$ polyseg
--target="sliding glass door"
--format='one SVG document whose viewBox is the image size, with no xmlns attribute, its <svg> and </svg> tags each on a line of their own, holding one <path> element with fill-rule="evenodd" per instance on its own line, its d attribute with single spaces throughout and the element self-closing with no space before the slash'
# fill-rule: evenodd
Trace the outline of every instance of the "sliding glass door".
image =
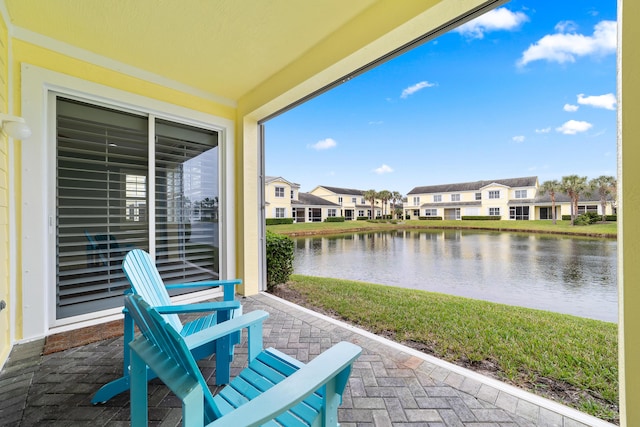
<svg viewBox="0 0 640 427">
<path fill-rule="evenodd" d="M 56 318 L 61 319 L 121 306 L 123 291 L 129 286 L 120 268 L 123 257 L 131 248 L 141 248 L 155 255 L 161 275 L 166 284 L 219 278 L 219 182 L 219 149 L 218 132 L 158 119 L 152 116 L 123 111 L 58 97 L 56 104 Z"/>
</svg>

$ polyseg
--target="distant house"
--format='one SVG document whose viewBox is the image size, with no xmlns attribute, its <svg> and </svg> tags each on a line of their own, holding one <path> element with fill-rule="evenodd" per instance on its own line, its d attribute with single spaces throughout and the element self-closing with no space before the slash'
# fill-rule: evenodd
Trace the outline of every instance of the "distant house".
<svg viewBox="0 0 640 427">
<path fill-rule="evenodd" d="M 404 215 L 414 219 L 421 217 L 441 217 L 448 220 L 460 219 L 464 216 L 498 216 L 503 220 L 521 220 L 552 219 L 552 202 L 549 194 L 540 195 L 537 176 L 526 177 L 468 182 L 416 187 L 407 194 L 407 201 L 404 206 Z M 556 197 L 556 218 L 560 219 L 562 215 L 571 215 L 570 199 L 567 195 L 558 193 Z M 588 200 L 580 200 L 578 206 L 578 214 L 586 212 L 595 212 L 602 215 L 600 202 L 589 196 Z M 605 214 L 612 214 L 612 207 L 608 203 Z"/>
<path fill-rule="evenodd" d="M 326 186 L 320 185 L 311 190 L 310 194 L 314 195 L 331 202 L 339 206 L 339 212 L 337 216 L 341 216 L 348 220 L 355 220 L 359 217 L 375 218 L 382 215 L 382 204 L 380 200 L 376 200 L 374 204 L 374 211 L 372 213 L 371 202 L 364 199 L 364 191 L 355 189 Z"/>
<path fill-rule="evenodd" d="M 293 218 L 295 222 L 319 222 L 323 221 L 328 217 L 332 217 L 339 216 L 339 205 L 327 200 L 308 193 L 299 192 L 300 185 L 289 181 L 281 177 L 268 176 L 265 180 L 265 202 L 266 218 Z"/>
<path fill-rule="evenodd" d="M 281 177 L 267 176 L 265 179 L 265 202 L 266 218 L 289 218 L 293 217 L 292 200 L 297 199 L 300 185 L 289 181 Z"/>
<path fill-rule="evenodd" d="M 328 217 L 335 217 L 339 216 L 339 206 L 336 204 L 324 199 L 309 193 L 302 193 L 298 193 L 298 199 L 292 201 L 295 222 L 319 222 L 323 221 Z"/>
</svg>

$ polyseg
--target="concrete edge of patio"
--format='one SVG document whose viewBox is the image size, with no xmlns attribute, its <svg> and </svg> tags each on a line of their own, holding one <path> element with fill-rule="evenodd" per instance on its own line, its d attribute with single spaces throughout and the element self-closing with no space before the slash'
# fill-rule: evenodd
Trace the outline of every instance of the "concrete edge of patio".
<svg viewBox="0 0 640 427">
<path fill-rule="evenodd" d="M 438 376 L 440 380 L 452 386 L 460 389 L 478 398 L 516 415 L 531 419 L 536 419 L 535 412 L 540 411 L 548 411 L 547 417 L 551 417 L 555 414 L 582 424 L 594 427 L 616 427 L 615 425 L 585 413 L 513 386 L 416 350 L 349 324 L 298 305 L 263 291 L 262 294 L 281 303 L 344 328 L 368 338 L 423 360 L 437 367 L 430 375 Z"/>
</svg>

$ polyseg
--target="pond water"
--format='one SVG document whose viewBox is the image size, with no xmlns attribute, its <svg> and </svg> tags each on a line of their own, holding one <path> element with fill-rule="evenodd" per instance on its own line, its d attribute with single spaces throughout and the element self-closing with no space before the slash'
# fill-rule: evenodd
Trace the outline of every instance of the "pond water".
<svg viewBox="0 0 640 427">
<path fill-rule="evenodd" d="M 354 280 L 431 291 L 568 314 L 617 323 L 617 241 L 610 239 L 594 239 L 549 235 L 457 230 L 402 230 L 390 232 L 363 233 L 326 237 L 295 238 L 294 272 L 298 274 Z"/>
</svg>

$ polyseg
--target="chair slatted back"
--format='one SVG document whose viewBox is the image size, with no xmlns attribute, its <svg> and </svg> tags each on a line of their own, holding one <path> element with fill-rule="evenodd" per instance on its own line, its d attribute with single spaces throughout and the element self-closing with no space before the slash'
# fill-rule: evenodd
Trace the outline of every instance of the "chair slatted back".
<svg viewBox="0 0 640 427">
<path fill-rule="evenodd" d="M 140 249 L 134 249 L 128 252 L 123 262 L 122 267 L 135 293 L 141 295 L 144 300 L 153 306 L 167 306 L 171 305 L 170 297 L 161 278 L 154 261 L 148 253 Z M 162 314 L 166 321 L 178 332 L 182 331 L 183 325 L 177 314 Z"/>
<path fill-rule="evenodd" d="M 125 297 L 125 306 L 130 313 L 145 338 L 161 349 L 180 366 L 187 371 L 188 375 L 199 383 L 204 395 L 205 403 L 205 421 L 209 423 L 221 416 L 210 390 L 193 356 L 179 333 L 167 323 L 165 319 L 139 295 L 131 294 Z M 158 376 L 162 378 L 163 373 L 157 372 Z"/>
</svg>

